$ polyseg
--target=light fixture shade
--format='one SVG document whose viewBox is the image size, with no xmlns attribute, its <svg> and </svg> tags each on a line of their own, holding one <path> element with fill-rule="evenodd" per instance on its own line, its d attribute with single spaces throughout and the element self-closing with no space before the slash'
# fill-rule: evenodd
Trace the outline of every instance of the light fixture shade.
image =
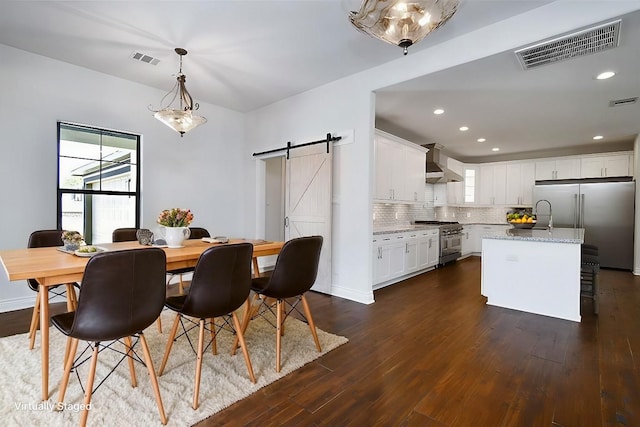
<svg viewBox="0 0 640 427">
<path fill-rule="evenodd" d="M 174 87 L 162 100 L 160 109 L 155 110 L 149 105 L 149 109 L 154 112 L 154 117 L 166 125 L 178 132 L 182 136 L 187 132 L 206 122 L 206 118 L 197 115 L 193 115 L 193 110 L 199 109 L 199 104 L 195 103 L 187 90 L 185 85 L 186 77 L 182 72 L 182 59 L 187 53 L 186 49 L 176 48 L 175 51 L 179 56 L 180 60 L 180 67 Z M 172 93 L 173 95 L 168 105 L 162 106 L 162 104 Z M 178 101 L 176 106 L 172 108 L 172 104 L 177 100 Z"/>
<path fill-rule="evenodd" d="M 422 40 L 431 32 L 446 22 L 457 10 L 459 0 L 364 0 L 359 12 L 351 12 L 350 21 L 359 30 L 371 36 L 391 44 L 401 47 L 406 55 L 410 46 Z"/>
<path fill-rule="evenodd" d="M 182 135 L 198 126 L 207 122 L 206 118 L 192 114 L 192 110 L 184 110 L 170 109 L 166 108 L 158 111 L 154 113 L 154 117 L 166 125 L 178 132 Z"/>
</svg>

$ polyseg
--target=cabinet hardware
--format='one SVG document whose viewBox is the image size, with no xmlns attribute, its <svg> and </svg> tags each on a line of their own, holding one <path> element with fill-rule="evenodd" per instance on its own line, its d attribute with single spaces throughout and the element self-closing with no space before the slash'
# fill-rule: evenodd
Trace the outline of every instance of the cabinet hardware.
<svg viewBox="0 0 640 427">
<path fill-rule="evenodd" d="M 285 217 L 284 222 L 284 226 L 285 228 L 289 227 L 289 217 L 287 217 L 289 216 Z"/>
<path fill-rule="evenodd" d="M 405 246 L 405 253 L 409 253 L 408 243 L 406 243 Z"/>
</svg>

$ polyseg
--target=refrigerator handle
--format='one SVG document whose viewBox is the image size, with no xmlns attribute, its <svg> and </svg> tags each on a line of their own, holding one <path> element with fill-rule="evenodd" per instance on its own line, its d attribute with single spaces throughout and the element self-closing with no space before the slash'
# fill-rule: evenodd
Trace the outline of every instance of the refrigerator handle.
<svg viewBox="0 0 640 427">
<path fill-rule="evenodd" d="M 584 194 L 580 194 L 580 228 L 584 228 L 584 209 L 585 199 L 584 201 L 585 196 Z"/>
<path fill-rule="evenodd" d="M 577 194 L 573 194 L 574 200 L 574 214 L 573 227 L 576 228 L 579 226 L 579 203 L 578 199 L 579 195 Z"/>
</svg>

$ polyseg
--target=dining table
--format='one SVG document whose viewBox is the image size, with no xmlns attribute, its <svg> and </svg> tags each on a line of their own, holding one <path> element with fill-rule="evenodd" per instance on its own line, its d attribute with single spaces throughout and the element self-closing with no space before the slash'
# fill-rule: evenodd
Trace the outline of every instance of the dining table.
<svg viewBox="0 0 640 427">
<path fill-rule="evenodd" d="M 48 385 L 49 371 L 49 288 L 56 285 L 66 284 L 68 289 L 73 289 L 69 284 L 76 282 L 81 283 L 85 267 L 90 256 L 78 256 L 74 253 L 64 252 L 62 247 L 42 247 L 40 248 L 31 248 L 0 250 L 0 260 L 9 281 L 17 281 L 29 279 L 36 279 L 39 284 L 40 310 L 42 384 L 42 400 L 46 401 L 49 397 L 49 389 Z M 211 243 L 200 240 L 184 240 L 183 247 L 177 248 L 163 248 L 166 254 L 166 264 L 167 270 L 195 267 L 200 256 L 206 249 L 215 245 L 248 242 L 253 244 L 253 276 L 260 276 L 257 259 L 264 256 L 277 255 L 280 251 L 285 242 L 244 239 L 230 239 L 228 243 Z M 104 251 L 112 251 L 148 248 L 152 246 L 142 245 L 136 241 L 98 244 L 93 245 Z"/>
</svg>

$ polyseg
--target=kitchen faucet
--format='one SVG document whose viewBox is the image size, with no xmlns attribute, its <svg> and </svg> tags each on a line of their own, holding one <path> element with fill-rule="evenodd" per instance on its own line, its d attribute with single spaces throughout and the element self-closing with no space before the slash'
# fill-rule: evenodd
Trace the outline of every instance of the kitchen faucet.
<svg viewBox="0 0 640 427">
<path fill-rule="evenodd" d="M 549 206 L 549 217 L 548 226 L 550 231 L 551 231 L 553 226 L 552 217 L 552 209 L 550 201 L 545 199 L 542 199 L 537 201 L 534 210 L 534 215 L 535 213 L 537 217 L 538 216 L 537 212 L 538 208 L 538 204 L 541 202 L 546 202 Z"/>
</svg>

